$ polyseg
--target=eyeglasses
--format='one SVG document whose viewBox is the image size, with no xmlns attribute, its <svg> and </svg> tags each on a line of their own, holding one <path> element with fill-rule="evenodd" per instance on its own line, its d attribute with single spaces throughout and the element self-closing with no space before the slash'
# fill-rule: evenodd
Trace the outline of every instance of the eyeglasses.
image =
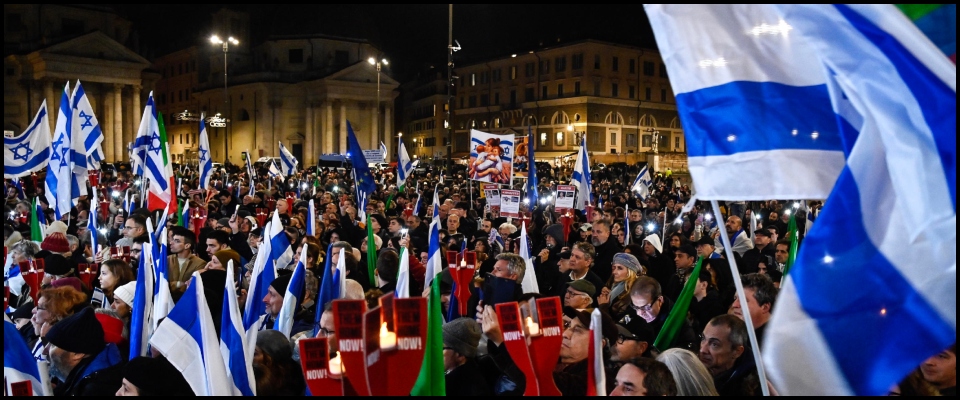
<svg viewBox="0 0 960 400">
<path fill-rule="evenodd" d="M 642 311 L 647 313 L 651 312 L 654 304 L 662 298 L 663 297 L 659 297 L 654 301 L 649 303 L 643 306 L 636 306 L 631 302 L 629 305 L 633 310 L 638 311 Z"/>
<path fill-rule="evenodd" d="M 320 327 L 319 332 L 318 330 L 319 335 L 324 337 L 333 335 L 335 332 L 336 331 L 325 329 L 327 328 Z"/>
<path fill-rule="evenodd" d="M 622 344 L 626 341 L 628 340 L 635 341 L 641 341 L 640 339 L 634 336 L 631 336 L 619 335 L 617 340 L 617 344 Z"/>
</svg>

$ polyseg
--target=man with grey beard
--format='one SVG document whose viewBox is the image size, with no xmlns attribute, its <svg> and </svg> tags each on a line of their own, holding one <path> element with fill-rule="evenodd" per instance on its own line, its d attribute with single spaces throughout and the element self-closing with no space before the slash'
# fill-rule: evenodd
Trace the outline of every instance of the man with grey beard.
<svg viewBox="0 0 960 400">
<path fill-rule="evenodd" d="M 601 279 L 603 282 L 607 282 L 612 272 L 612 264 L 613 256 L 623 250 L 618 240 L 612 238 L 610 221 L 602 219 L 593 221 L 592 228 L 592 236 L 591 241 L 596 250 L 596 257 L 593 270 Z"/>
</svg>

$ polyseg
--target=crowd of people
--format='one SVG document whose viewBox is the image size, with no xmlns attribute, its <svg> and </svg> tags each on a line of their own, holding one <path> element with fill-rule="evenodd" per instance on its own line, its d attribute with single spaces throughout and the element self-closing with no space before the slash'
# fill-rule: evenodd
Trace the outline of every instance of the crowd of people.
<svg viewBox="0 0 960 400">
<path fill-rule="evenodd" d="M 377 188 L 361 211 L 349 168 L 312 168 L 285 178 L 270 178 L 266 170 L 249 177 L 243 168 L 229 165 L 213 174 L 211 188 L 200 188 L 196 171 L 187 168 L 177 171 L 179 209 L 190 208 L 184 215 L 203 215 L 205 220 L 167 215 L 169 287 L 175 302 L 183 295 L 194 273 L 199 271 L 212 316 L 221 315 L 227 265 L 237 266 L 239 305 L 245 303 L 255 259 L 265 239 L 263 209 L 276 210 L 295 256 L 290 265 L 278 265 L 279 274 L 262 300 L 268 313 L 257 337 L 254 370 L 258 395 L 301 395 L 307 390 L 294 342 L 314 335 L 336 337 L 332 305 L 317 304 L 319 282 L 343 256 L 348 278 L 344 298 L 375 302 L 383 294 L 396 291 L 401 254 L 410 259 L 410 296 L 424 296 L 434 192 L 438 198 L 441 258 L 450 250 L 476 252 L 478 265 L 467 314 L 450 318 L 442 326 L 446 395 L 523 395 L 526 379 L 506 349 L 493 302 L 480 300 L 480 294 L 494 284 L 509 283 L 505 301 L 558 296 L 563 306 L 563 340 L 553 377 L 563 396 L 585 395 L 592 367 L 588 361 L 591 312 L 601 310 L 606 391 L 612 395 L 759 395 L 767 382 L 760 382 L 744 316 L 750 316 L 758 342 L 762 344 L 788 260 L 792 234 L 802 240 L 806 219 L 822 205 L 815 201 L 801 209 L 792 202 L 725 202 L 719 215 L 699 202 L 682 212 L 691 197 L 690 187 L 669 173 L 658 173 L 646 199 L 633 191 L 633 168 L 595 173 L 590 207 L 557 212 L 550 200 L 558 185 L 570 182 L 570 169 L 556 168 L 538 186 L 539 201 L 523 203 L 520 218 L 508 218 L 489 205 L 476 184 L 463 174 L 429 171 L 412 177 L 399 189 L 392 171 L 376 171 Z M 149 239 L 147 232 L 167 211 L 145 209 L 137 176 L 103 176 L 97 189 L 106 207 L 83 196 L 70 213 L 57 221 L 39 189 L 26 180 L 18 186 L 8 180 L 4 242 L 8 251 L 5 272 L 24 261 L 43 260 L 45 275 L 38 294 L 27 285 L 10 286 L 8 315 L 37 360 L 48 363 L 54 395 L 193 395 L 181 373 L 160 354 L 129 359 L 131 309 L 135 301 L 140 252 Z M 910 395 L 956 394 L 955 345 L 930 358 L 891 390 L 891 394 Z M 292 267 L 300 260 L 307 266 L 306 294 L 296 313 L 290 337 L 270 329 L 282 306 Z M 696 281 L 687 314 L 672 341 L 654 346 L 688 282 Z M 446 268 L 439 275 L 444 316 L 449 314 L 453 278 Z M 42 241 L 30 240 L 34 197 L 46 223 Z M 98 263 L 99 276 L 87 284 L 80 277 L 81 264 Z M 522 229 L 527 230 L 533 271 L 519 254 Z M 739 276 L 734 275 L 719 230 L 727 231 Z M 535 274 L 538 294 L 521 290 L 524 275 Z M 735 280 L 742 282 L 746 300 L 736 295 Z M 801 229 L 792 233 L 787 228 L 792 215 Z M 95 218 L 100 231 L 89 230 L 88 219 Z M 316 214 L 311 216 L 307 201 L 314 200 Z"/>
</svg>

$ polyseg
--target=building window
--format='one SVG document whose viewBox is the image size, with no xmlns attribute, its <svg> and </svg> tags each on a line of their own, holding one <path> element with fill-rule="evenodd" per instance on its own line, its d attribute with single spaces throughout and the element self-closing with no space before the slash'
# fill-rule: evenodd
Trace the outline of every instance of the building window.
<svg viewBox="0 0 960 400">
<path fill-rule="evenodd" d="M 610 132 L 610 145 L 613 146 L 617 146 L 618 140 L 618 133 L 616 132 Z"/>
<path fill-rule="evenodd" d="M 662 102 L 666 102 L 667 100 L 667 90 L 665 89 L 661 89 L 661 95 L 660 93 L 661 101 Z"/>
<path fill-rule="evenodd" d="M 517 67 L 515 66 L 511 66 L 510 69 L 510 79 L 513 80 L 517 79 Z"/>
<path fill-rule="evenodd" d="M 629 72 L 630 74 L 634 74 L 636 71 L 636 60 L 634 59 L 630 59 L 629 62 Z"/>
<path fill-rule="evenodd" d="M 616 72 L 619 71 L 619 66 L 618 57 L 614 56 L 612 59 L 612 71 Z"/>
<path fill-rule="evenodd" d="M 469 108 L 473 108 L 477 106 L 477 98 L 475 95 L 471 95 L 470 97 L 469 95 L 468 106 Z"/>
<path fill-rule="evenodd" d="M 599 70 L 600 69 L 601 61 L 601 56 L 599 55 L 595 55 L 594 64 L 594 68 L 595 70 Z"/>
<path fill-rule="evenodd" d="M 548 97 L 548 88 L 545 84 L 543 87 L 542 85 L 542 90 L 541 99 L 547 99 Z"/>
<path fill-rule="evenodd" d="M 611 97 L 615 97 L 614 98 L 618 97 L 618 84 L 616 83 L 612 83 L 611 86 Z"/>
<path fill-rule="evenodd" d="M 571 57 L 571 64 L 572 70 L 581 70 L 583 67 L 583 53 L 578 53 L 580 54 L 576 54 Z"/>
<path fill-rule="evenodd" d="M 298 64 L 303 63 L 303 49 L 288 49 L 288 62 L 291 64 Z"/>
<path fill-rule="evenodd" d="M 575 81 L 574 94 L 576 96 L 580 96 L 581 92 L 581 85 L 579 81 L 577 81 L 576 83 Z"/>
<path fill-rule="evenodd" d="M 652 147 L 652 136 L 648 134 L 642 136 L 642 147 L 648 148 Z"/>
<path fill-rule="evenodd" d="M 627 137 L 627 141 L 626 145 L 629 147 L 636 147 L 637 144 L 636 139 L 636 134 L 628 134 Z"/>
<path fill-rule="evenodd" d="M 558 84 L 557 89 L 557 97 L 560 98 L 564 96 L 563 84 Z"/>
<path fill-rule="evenodd" d="M 629 89 L 628 90 L 630 99 L 634 99 L 635 97 L 635 91 L 636 89 L 634 85 L 629 85 Z"/>
<path fill-rule="evenodd" d="M 510 105 L 512 106 L 516 104 L 517 102 L 517 93 L 515 89 L 511 89 L 510 94 Z"/>
<path fill-rule="evenodd" d="M 493 82 L 500 82 L 502 79 L 502 70 L 500 69 L 494 69 L 492 72 Z"/>
<path fill-rule="evenodd" d="M 564 142 L 564 132 L 562 131 L 557 131 L 556 133 L 556 137 L 555 146 L 563 146 Z"/>
<path fill-rule="evenodd" d="M 531 62 L 529 62 L 525 64 L 525 77 L 531 77 L 535 76 L 535 63 Z"/>
<path fill-rule="evenodd" d="M 564 72 L 566 69 L 566 58 L 564 57 L 558 57 L 555 61 L 555 72 Z"/>
<path fill-rule="evenodd" d="M 489 106 L 489 94 L 481 94 L 480 97 L 480 106 Z"/>
<path fill-rule="evenodd" d="M 494 105 L 499 105 L 500 103 L 499 92 L 495 93 L 494 94 Z"/>
<path fill-rule="evenodd" d="M 660 72 L 659 76 L 662 78 L 668 78 L 666 65 L 662 63 L 660 65 Z"/>
<path fill-rule="evenodd" d="M 655 74 L 655 62 L 645 61 L 643 64 L 643 74 L 647 76 L 654 76 Z"/>
<path fill-rule="evenodd" d="M 540 135 L 540 145 L 542 146 L 546 146 L 547 144 L 547 134 L 546 132 L 542 132 Z"/>
<path fill-rule="evenodd" d="M 527 102 L 534 101 L 535 99 L 535 88 L 529 87 L 525 89 L 525 100 L 523 101 Z"/>
<path fill-rule="evenodd" d="M 550 68 L 549 67 L 550 63 L 550 59 L 545 59 L 540 62 L 540 66 L 539 69 L 541 74 L 546 74 L 550 72 Z"/>
<path fill-rule="evenodd" d="M 681 151 L 681 139 L 678 135 L 678 137 L 675 137 L 675 142 L 674 151 Z"/>
<path fill-rule="evenodd" d="M 476 86 L 476 75 L 475 73 L 471 73 L 470 76 L 470 86 Z"/>
<path fill-rule="evenodd" d="M 649 88 L 645 88 L 645 100 L 647 101 L 651 101 L 652 99 L 652 92 L 651 88 L 647 87 Z"/>
</svg>

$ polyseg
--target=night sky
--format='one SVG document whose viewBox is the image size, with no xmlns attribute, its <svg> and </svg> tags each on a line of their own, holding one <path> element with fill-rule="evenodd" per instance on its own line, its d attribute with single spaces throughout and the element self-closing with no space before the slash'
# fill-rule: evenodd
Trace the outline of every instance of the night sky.
<svg viewBox="0 0 960 400">
<path fill-rule="evenodd" d="M 460 65 L 552 45 L 588 38 L 650 48 L 656 47 L 651 29 L 641 5 L 454 5 L 453 35 L 464 48 L 455 54 L 455 62 Z M 251 11 L 254 41 L 259 42 L 269 35 L 322 34 L 366 39 L 384 51 L 395 77 L 403 79 L 428 65 L 445 66 L 448 29 L 448 5 L 319 5 L 257 4 L 253 5 L 226 5 L 228 8 Z M 113 5 L 121 15 L 131 20 L 150 56 L 158 56 L 196 44 L 204 44 L 211 33 L 210 15 L 225 5 L 218 4 L 200 4 L 191 6 L 135 5 Z"/>
</svg>

